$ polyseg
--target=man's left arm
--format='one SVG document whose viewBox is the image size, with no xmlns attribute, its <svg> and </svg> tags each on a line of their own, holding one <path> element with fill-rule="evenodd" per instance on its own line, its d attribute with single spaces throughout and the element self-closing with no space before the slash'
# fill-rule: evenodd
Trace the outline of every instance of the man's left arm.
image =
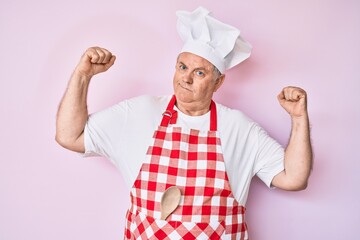
<svg viewBox="0 0 360 240">
<path fill-rule="evenodd" d="M 307 94 L 303 89 L 296 87 L 285 87 L 278 96 L 279 103 L 290 115 L 292 123 L 292 127 L 291 134 L 288 145 L 285 150 L 285 154 L 284 165 L 285 169 L 274 177 L 272 181 L 272 185 L 281 189 L 293 191 L 306 189 L 309 176 L 311 171 L 313 158 L 310 135 L 309 119 L 307 109 Z"/>
</svg>

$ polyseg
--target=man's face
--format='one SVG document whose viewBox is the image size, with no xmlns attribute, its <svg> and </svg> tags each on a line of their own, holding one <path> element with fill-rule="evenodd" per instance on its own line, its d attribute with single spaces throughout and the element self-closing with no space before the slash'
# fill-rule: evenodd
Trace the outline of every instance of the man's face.
<svg viewBox="0 0 360 240">
<path fill-rule="evenodd" d="M 219 76 L 214 70 L 213 66 L 210 62 L 203 58 L 191 53 L 185 52 L 179 55 L 176 66 L 176 70 L 174 76 L 173 82 L 174 90 L 177 100 L 181 102 L 186 103 L 202 104 L 210 101 L 214 92 L 220 87 L 224 79 L 224 75 Z"/>
</svg>

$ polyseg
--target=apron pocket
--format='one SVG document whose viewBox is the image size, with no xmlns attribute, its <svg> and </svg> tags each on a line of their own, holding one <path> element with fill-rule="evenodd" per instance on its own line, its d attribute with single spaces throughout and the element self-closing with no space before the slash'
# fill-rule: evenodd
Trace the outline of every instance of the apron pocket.
<svg viewBox="0 0 360 240">
<path fill-rule="evenodd" d="M 217 222 L 219 221 L 201 222 L 192 222 L 170 221 L 155 219 L 140 212 L 136 211 L 136 214 L 129 213 L 133 215 L 132 217 L 132 221 L 130 225 L 130 230 L 133 234 L 136 239 L 164 239 L 168 237 L 168 239 L 215 239 L 224 239 L 225 235 L 225 221 Z"/>
</svg>

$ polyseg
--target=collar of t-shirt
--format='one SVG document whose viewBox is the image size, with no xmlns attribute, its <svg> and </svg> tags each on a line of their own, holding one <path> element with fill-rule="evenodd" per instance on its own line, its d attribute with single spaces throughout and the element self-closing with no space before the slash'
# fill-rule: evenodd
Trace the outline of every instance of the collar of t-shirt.
<svg viewBox="0 0 360 240">
<path fill-rule="evenodd" d="M 210 111 L 203 115 L 199 116 L 192 116 L 185 114 L 179 110 L 175 105 L 174 107 L 174 111 L 175 109 L 178 113 L 178 118 L 176 123 L 175 126 L 177 126 L 189 129 L 196 129 L 202 131 L 208 131 L 210 127 Z"/>
</svg>

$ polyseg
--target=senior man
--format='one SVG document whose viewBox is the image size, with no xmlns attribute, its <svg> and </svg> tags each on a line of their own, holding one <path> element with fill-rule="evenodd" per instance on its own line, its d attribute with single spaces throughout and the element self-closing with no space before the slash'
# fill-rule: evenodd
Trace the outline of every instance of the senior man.
<svg viewBox="0 0 360 240">
<path fill-rule="evenodd" d="M 178 31 L 184 42 L 184 47 L 178 56 L 173 81 L 174 95 L 161 97 L 143 96 L 128 99 L 97 113 L 88 115 L 86 98 L 90 81 L 95 74 L 107 71 L 114 63 L 116 58 L 110 51 L 99 47 L 89 48 L 83 55 L 72 76 L 58 111 L 56 140 L 65 148 L 82 153 L 86 156 L 99 155 L 105 156 L 116 165 L 123 176 L 130 191 L 130 206 L 126 216 L 125 239 L 248 239 L 247 226 L 245 222 L 245 206 L 252 177 L 256 175 L 270 187 L 272 186 L 287 190 L 301 190 L 306 188 L 312 164 L 312 152 L 310 139 L 306 92 L 299 87 L 285 87 L 278 96 L 279 104 L 289 113 L 292 123 L 291 136 L 285 150 L 258 125 L 239 111 L 224 106 L 213 101 L 212 96 L 221 86 L 225 78 L 224 72 L 250 57 L 251 46 L 240 35 L 238 30 L 213 18 L 209 11 L 201 7 L 192 12 L 178 11 Z"/>
</svg>

